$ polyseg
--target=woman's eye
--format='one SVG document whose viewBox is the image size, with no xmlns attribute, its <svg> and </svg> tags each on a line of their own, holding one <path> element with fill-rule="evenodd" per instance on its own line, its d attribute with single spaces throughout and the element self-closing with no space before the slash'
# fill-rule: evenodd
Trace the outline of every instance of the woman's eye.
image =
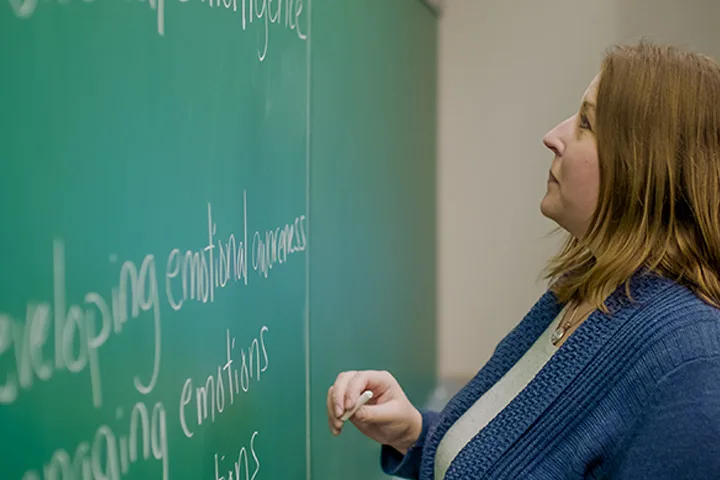
<svg viewBox="0 0 720 480">
<path fill-rule="evenodd" d="M 588 119 L 586 115 L 582 114 L 580 114 L 580 127 L 584 129 L 592 130 Z"/>
</svg>

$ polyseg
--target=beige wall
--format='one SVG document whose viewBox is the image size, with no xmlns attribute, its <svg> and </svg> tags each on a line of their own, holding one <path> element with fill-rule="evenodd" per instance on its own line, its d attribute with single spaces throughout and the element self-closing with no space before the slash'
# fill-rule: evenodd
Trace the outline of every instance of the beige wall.
<svg viewBox="0 0 720 480">
<path fill-rule="evenodd" d="M 712 55 L 720 55 L 720 0 L 614 0 L 589 2 L 573 0 L 445 0 L 440 28 L 439 155 L 439 370 L 442 377 L 464 379 L 473 375 L 489 357 L 495 345 L 522 317 L 546 287 L 538 276 L 547 258 L 556 250 L 562 236 L 547 236 L 555 226 L 540 215 L 539 208 L 552 155 L 541 143 L 542 135 L 560 121 L 573 114 L 587 84 L 597 72 L 604 48 L 617 41 L 634 41 L 642 35 L 688 45 Z"/>
</svg>

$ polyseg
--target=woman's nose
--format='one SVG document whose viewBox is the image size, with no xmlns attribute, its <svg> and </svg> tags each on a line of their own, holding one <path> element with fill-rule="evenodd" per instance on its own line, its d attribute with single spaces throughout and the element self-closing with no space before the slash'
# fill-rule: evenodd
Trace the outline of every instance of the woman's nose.
<svg viewBox="0 0 720 480">
<path fill-rule="evenodd" d="M 543 144 L 549 149 L 557 156 L 561 156 L 560 142 L 557 135 L 553 135 L 553 131 L 546 134 L 543 138 Z"/>
<path fill-rule="evenodd" d="M 557 156 L 561 156 L 563 152 L 564 148 L 564 143 L 562 139 L 562 131 L 567 121 L 567 120 L 557 125 L 551 130 L 544 135 L 543 140 L 543 144 L 549 149 Z"/>
</svg>

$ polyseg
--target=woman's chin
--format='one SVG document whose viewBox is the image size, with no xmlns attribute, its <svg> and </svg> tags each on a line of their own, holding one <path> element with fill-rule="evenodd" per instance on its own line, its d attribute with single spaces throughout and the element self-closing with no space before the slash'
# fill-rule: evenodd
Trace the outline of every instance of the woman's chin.
<svg viewBox="0 0 720 480">
<path fill-rule="evenodd" d="M 540 203 L 540 210 L 543 215 L 544 216 L 552 220 L 555 220 L 555 216 L 557 213 L 556 203 L 556 199 L 554 199 L 552 194 L 547 193 Z"/>
</svg>

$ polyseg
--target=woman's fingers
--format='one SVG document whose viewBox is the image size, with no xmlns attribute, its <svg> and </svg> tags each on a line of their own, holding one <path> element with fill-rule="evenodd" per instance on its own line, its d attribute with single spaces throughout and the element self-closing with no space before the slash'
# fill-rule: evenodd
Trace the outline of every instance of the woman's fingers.
<svg viewBox="0 0 720 480">
<path fill-rule="evenodd" d="M 340 373 L 328 391 L 327 398 L 328 423 L 332 433 L 337 436 L 342 430 L 344 423 L 341 418 L 344 413 L 353 409 L 362 393 L 367 390 L 372 391 L 374 395 L 373 400 L 367 405 L 357 411 L 355 420 L 364 424 L 389 421 L 397 416 L 397 403 L 392 401 L 396 396 L 396 382 L 394 378 L 389 372 L 370 370 L 366 371 L 348 371 Z M 378 400 L 382 401 L 383 405 L 377 404 Z"/>
<path fill-rule="evenodd" d="M 329 427 L 331 431 L 334 435 L 338 435 L 340 430 L 341 424 L 335 414 L 334 387 L 331 386 L 328 392 L 326 401 L 327 407 L 328 421 Z"/>
<path fill-rule="evenodd" d="M 357 372 L 353 371 L 347 371 L 339 374 L 333 386 L 333 393 L 334 413 L 337 418 L 341 417 L 345 410 L 345 400 L 347 387 L 350 382 Z"/>
<path fill-rule="evenodd" d="M 347 402 L 346 406 L 354 406 L 357 400 L 364 391 L 369 390 L 373 392 L 373 399 L 371 404 L 376 404 L 379 402 L 385 402 L 395 398 L 397 394 L 402 392 L 393 376 L 388 371 L 380 371 L 371 370 L 361 372 L 353 377 L 348 385 L 346 396 Z"/>
</svg>

